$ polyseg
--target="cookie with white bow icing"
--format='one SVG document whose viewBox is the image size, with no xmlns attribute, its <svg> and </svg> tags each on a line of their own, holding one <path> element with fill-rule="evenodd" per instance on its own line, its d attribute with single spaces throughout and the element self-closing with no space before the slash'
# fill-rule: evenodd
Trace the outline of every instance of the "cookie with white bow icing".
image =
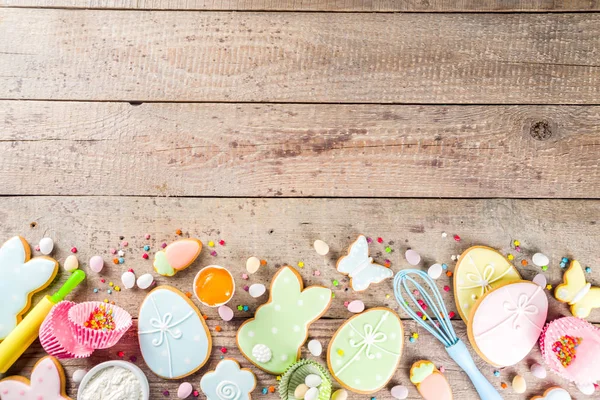
<svg viewBox="0 0 600 400">
<path fill-rule="evenodd" d="M 504 256 L 494 249 L 484 246 L 473 246 L 462 253 L 456 265 L 454 273 L 454 293 L 457 309 L 462 319 L 467 323 L 469 315 L 474 304 L 486 293 L 495 288 L 508 283 L 517 281 L 522 279 L 520 275 L 516 269 Z"/>
<path fill-rule="evenodd" d="M 21 320 L 23 315 L 31 307 L 31 296 L 47 287 L 55 277 L 58 271 L 58 262 L 50 257 L 44 256 L 31 258 L 30 248 L 25 239 L 16 235 L 1 246 L 0 251 L 0 341 L 6 338 Z"/>
<path fill-rule="evenodd" d="M 403 348 L 404 338 L 401 320 L 395 312 L 385 307 L 376 307 L 354 316 L 348 320 L 337 330 L 329 344 L 327 355 L 328 366 L 332 375 L 343 387 L 356 393 L 369 394 L 376 392 L 385 386 L 393 376 L 399 363 Z"/>
<path fill-rule="evenodd" d="M 543 331 L 547 316 L 548 308 L 548 300 L 544 289 L 535 283 L 528 281 L 519 281 L 507 284 L 485 294 L 472 308 L 468 323 L 468 337 L 476 352 L 487 362 L 497 367 L 504 367 L 514 365 L 527 356 L 536 344 Z"/>
<path fill-rule="evenodd" d="M 190 375 L 199 369 L 208 361 L 212 345 L 212 340 L 207 326 L 199 310 L 185 295 L 175 288 L 168 286 L 159 286 L 150 292 L 141 305 L 138 322 L 138 336 L 142 355 L 147 365 L 155 374 L 166 379 L 177 379 Z"/>
</svg>

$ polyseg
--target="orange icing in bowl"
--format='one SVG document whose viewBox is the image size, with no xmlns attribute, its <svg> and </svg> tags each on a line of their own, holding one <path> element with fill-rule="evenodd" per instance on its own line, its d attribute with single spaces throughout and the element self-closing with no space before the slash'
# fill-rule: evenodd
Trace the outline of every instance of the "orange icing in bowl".
<svg viewBox="0 0 600 400">
<path fill-rule="evenodd" d="M 199 301 L 205 305 L 211 307 L 216 307 L 226 304 L 233 296 L 235 289 L 235 283 L 232 275 L 226 268 L 214 265 L 202 268 L 197 274 L 194 280 L 193 290 Z"/>
</svg>

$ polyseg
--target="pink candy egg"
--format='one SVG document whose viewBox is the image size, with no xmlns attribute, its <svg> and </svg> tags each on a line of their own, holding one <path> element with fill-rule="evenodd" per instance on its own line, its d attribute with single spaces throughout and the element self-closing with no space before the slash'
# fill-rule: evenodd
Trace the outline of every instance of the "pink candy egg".
<svg viewBox="0 0 600 400">
<path fill-rule="evenodd" d="M 104 263 L 104 262 L 101 256 L 95 256 L 91 257 L 89 263 L 90 269 L 94 272 L 99 273 L 103 269 Z"/>
</svg>

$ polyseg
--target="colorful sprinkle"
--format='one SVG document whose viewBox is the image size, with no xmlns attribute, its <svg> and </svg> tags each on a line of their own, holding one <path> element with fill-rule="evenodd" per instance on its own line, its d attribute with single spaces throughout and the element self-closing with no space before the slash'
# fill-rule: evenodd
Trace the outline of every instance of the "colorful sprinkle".
<svg viewBox="0 0 600 400">
<path fill-rule="evenodd" d="M 339 349 L 338 348 L 337 353 L 339 356 L 344 356 L 344 352 L 343 349 Z"/>
<path fill-rule="evenodd" d="M 461 240 L 460 236 L 455 234 L 453 237 L 453 239 L 457 242 L 459 242 Z"/>
<path fill-rule="evenodd" d="M 216 257 L 217 256 L 217 252 L 213 250 L 210 254 L 211 256 Z"/>
<path fill-rule="evenodd" d="M 179 236 L 183 235 L 182 234 L 182 230 L 181 229 L 177 229 L 175 233 Z"/>
<path fill-rule="evenodd" d="M 520 241 L 516 240 L 514 240 L 513 243 L 514 246 L 520 246 Z"/>
<path fill-rule="evenodd" d="M 509 386 L 504 382 L 501 383 L 501 388 L 504 389 L 505 389 Z"/>
<path fill-rule="evenodd" d="M 554 287 L 550 284 L 548 284 L 547 286 L 546 284 L 546 289 L 549 290 L 550 290 Z"/>
<path fill-rule="evenodd" d="M 390 246 L 386 246 L 385 248 L 385 252 L 387 253 L 391 253 L 392 251 L 391 247 Z"/>
<path fill-rule="evenodd" d="M 333 280 L 332 282 L 333 286 L 337 287 L 339 284 L 340 283 L 336 280 Z"/>
<path fill-rule="evenodd" d="M 248 274 L 244 273 L 242 275 L 242 279 L 246 280 L 250 279 L 249 278 Z"/>
<path fill-rule="evenodd" d="M 585 270 L 586 273 L 591 273 L 592 271 L 591 267 L 586 267 Z"/>
<path fill-rule="evenodd" d="M 266 388 L 262 388 L 262 394 L 265 395 L 268 393 L 268 389 Z"/>
<path fill-rule="evenodd" d="M 496 370 L 493 372 L 493 373 L 495 377 L 499 377 L 500 375 L 500 371 Z"/>
<path fill-rule="evenodd" d="M 137 357 L 136 356 L 132 356 L 128 359 L 132 362 L 135 363 L 137 361 Z"/>
<path fill-rule="evenodd" d="M 304 266 L 304 262 L 300 261 L 297 263 L 297 264 L 299 268 L 303 268 Z"/>
<path fill-rule="evenodd" d="M 165 242 L 164 241 L 161 245 L 161 246 L 163 249 L 167 247 L 167 243 Z"/>
<path fill-rule="evenodd" d="M 215 245 L 214 240 L 213 242 L 212 240 L 208 242 L 208 246 L 210 247 L 214 247 Z"/>
<path fill-rule="evenodd" d="M 227 348 L 223 347 L 220 349 L 221 353 L 226 354 L 227 352 Z"/>
<path fill-rule="evenodd" d="M 410 337 L 409 340 L 409 342 L 414 343 L 415 341 L 416 340 L 412 337 Z"/>
<path fill-rule="evenodd" d="M 454 313 L 456 312 L 450 311 L 448 315 L 449 318 L 454 318 L 456 314 Z"/>
<path fill-rule="evenodd" d="M 576 348 L 582 343 L 582 338 L 578 337 L 573 337 L 569 335 L 563 336 L 557 341 L 552 345 L 552 350 L 560 362 L 563 367 L 567 367 L 575 360 L 576 356 Z"/>
<path fill-rule="evenodd" d="M 142 256 L 143 259 L 148 259 L 149 257 L 150 256 L 146 253 L 143 253 Z"/>
<path fill-rule="evenodd" d="M 547 271 L 548 270 L 548 266 L 543 266 L 540 268 L 544 271 Z"/>
<path fill-rule="evenodd" d="M 514 259 L 514 255 L 513 255 L 509 253 L 507 256 L 508 260 L 512 260 L 511 261 Z"/>
<path fill-rule="evenodd" d="M 146 241 L 147 240 L 151 238 L 151 235 L 150 234 L 146 234 L 145 237 Z"/>
<path fill-rule="evenodd" d="M 366 239 L 368 244 L 372 243 L 372 238 L 368 237 Z"/>
<path fill-rule="evenodd" d="M 419 336 L 418 333 L 414 332 L 415 333 L 412 333 L 411 337 L 415 339 L 418 339 Z"/>
<path fill-rule="evenodd" d="M 126 241 L 122 241 L 122 243 L 121 243 L 123 247 L 127 247 L 128 246 L 128 242 Z"/>
<path fill-rule="evenodd" d="M 378 243 L 383 243 L 383 239 L 380 237 L 378 237 L 377 240 Z"/>
<path fill-rule="evenodd" d="M 96 288 L 94 288 L 93 291 L 94 293 L 98 293 L 98 289 Z"/>
<path fill-rule="evenodd" d="M 120 264 L 123 264 L 125 261 L 126 260 L 122 257 L 121 256 L 118 260 L 119 265 Z"/>
<path fill-rule="evenodd" d="M 222 329 L 218 324 L 215 328 L 216 333 L 217 332 L 221 332 L 222 330 Z"/>
<path fill-rule="evenodd" d="M 117 355 L 119 358 L 123 358 L 124 357 L 124 353 L 123 351 L 119 351 L 118 350 Z"/>
<path fill-rule="evenodd" d="M 269 393 L 273 393 L 275 392 L 275 388 L 274 386 L 270 386 L 268 389 Z"/>
<path fill-rule="evenodd" d="M 317 270 L 313 272 L 314 276 L 321 276 L 321 272 L 318 270 Z"/>
<path fill-rule="evenodd" d="M 88 318 L 84 323 L 85 327 L 96 330 L 114 330 L 116 327 L 113 317 L 113 313 L 112 309 L 108 308 L 103 305 L 100 305 L 93 310 L 90 314 Z M 105 302 L 108 302 L 108 299 L 105 299 Z"/>
<path fill-rule="evenodd" d="M 442 265 L 442 269 L 445 270 L 449 269 L 448 268 L 447 264 L 443 263 Z"/>
<path fill-rule="evenodd" d="M 450 291 L 450 287 L 447 285 L 443 287 L 444 291 L 449 292 Z"/>
<path fill-rule="evenodd" d="M 170 396 L 170 392 L 168 390 L 164 390 L 166 391 L 163 391 L 163 395 L 164 397 L 168 397 Z"/>
<path fill-rule="evenodd" d="M 249 311 L 249 306 L 245 305 L 243 307 L 243 311 L 245 311 L 245 312 Z"/>
<path fill-rule="evenodd" d="M 78 251 L 76 247 L 72 247 L 70 251 L 72 252 L 70 253 L 77 253 L 77 251 Z"/>
<path fill-rule="evenodd" d="M 115 248 L 111 248 L 110 251 L 110 253 L 114 255 L 115 253 L 116 255 L 117 251 Z"/>
<path fill-rule="evenodd" d="M 447 271 L 446 274 L 448 277 L 452 277 L 453 275 L 452 271 Z"/>
<path fill-rule="evenodd" d="M 225 246 L 225 241 L 224 240 L 220 240 L 219 243 L 221 246 Z"/>
</svg>

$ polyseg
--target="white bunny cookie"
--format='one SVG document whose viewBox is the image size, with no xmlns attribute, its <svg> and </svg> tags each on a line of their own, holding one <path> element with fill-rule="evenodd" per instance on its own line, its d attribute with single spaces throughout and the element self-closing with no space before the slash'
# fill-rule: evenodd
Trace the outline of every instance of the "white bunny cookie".
<svg viewBox="0 0 600 400">
<path fill-rule="evenodd" d="M 300 350 L 307 338 L 309 325 L 323 315 L 330 306 L 331 298 L 331 289 L 319 286 L 312 286 L 303 290 L 302 280 L 297 271 L 290 267 L 282 267 L 272 280 L 269 301 L 258 308 L 254 318 L 244 323 L 238 331 L 237 338 L 238 346 L 245 357 L 258 367 L 271 374 L 281 374 L 300 357 Z"/>
</svg>

